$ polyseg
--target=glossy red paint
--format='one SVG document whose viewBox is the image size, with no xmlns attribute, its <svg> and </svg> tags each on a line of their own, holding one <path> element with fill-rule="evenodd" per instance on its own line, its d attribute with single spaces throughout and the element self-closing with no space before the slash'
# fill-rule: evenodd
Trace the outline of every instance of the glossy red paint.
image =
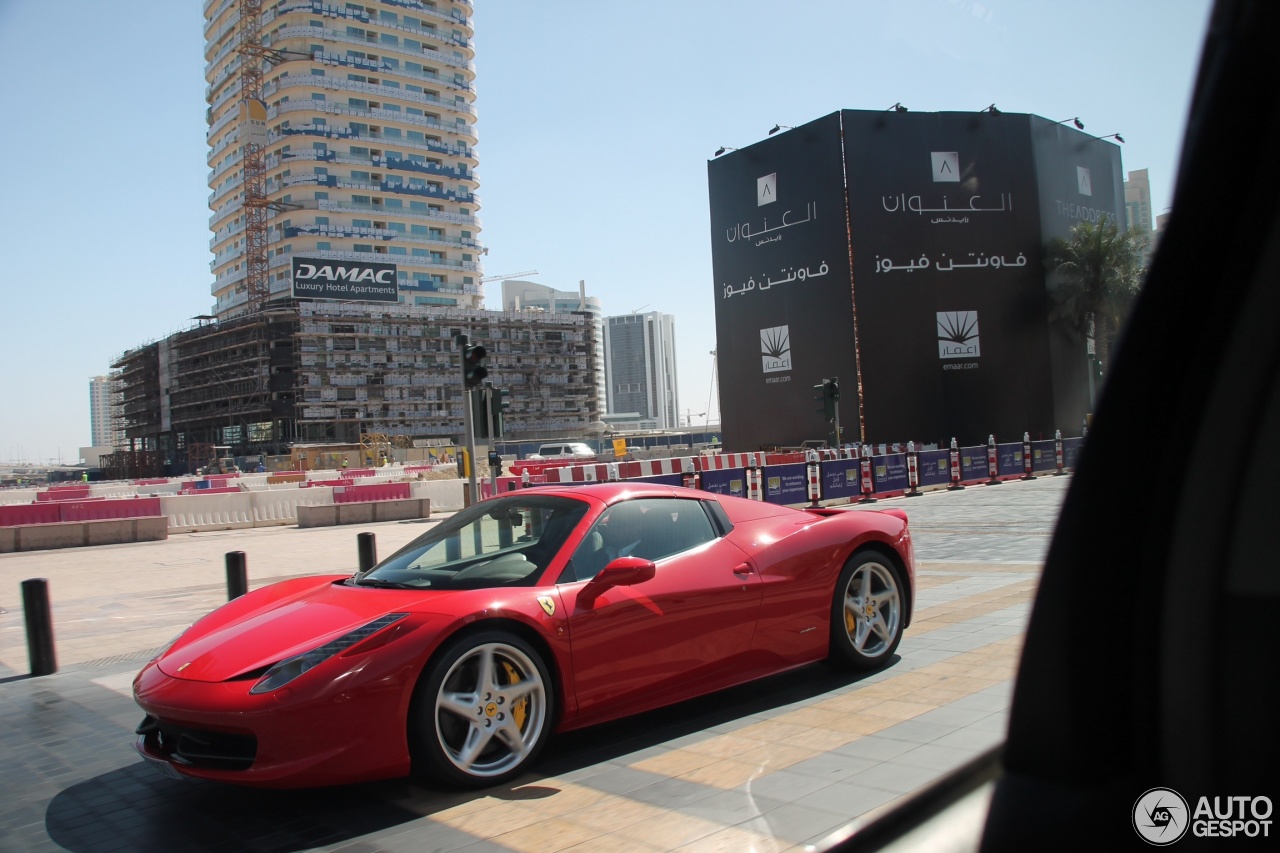
<svg viewBox="0 0 1280 853">
<path fill-rule="evenodd" d="M 822 659 L 827 655 L 833 596 L 839 573 L 856 550 L 875 547 L 897 565 L 904 578 L 902 628 L 909 622 L 914 588 L 914 558 L 905 515 L 901 512 L 853 511 L 814 513 L 675 487 L 620 483 L 532 490 L 538 494 L 585 502 L 586 512 L 537 574 L 518 585 L 446 590 L 352 586 L 343 575 L 296 579 L 262 588 L 227 604 L 197 622 L 135 678 L 137 704 L 173 739 L 238 736 L 254 744 L 248 763 L 186 763 L 146 734 L 137 743 L 141 754 L 191 776 L 262 786 L 319 786 L 403 775 L 410 769 L 407 732 L 414 690 L 443 644 L 462 631 L 496 628 L 524 639 L 545 659 L 557 699 L 555 729 L 568 730 L 648 710 Z M 716 538 L 655 561 L 626 557 L 589 580 L 561 580 L 571 555 L 601 516 L 618 503 L 655 498 L 717 502 L 722 510 L 708 514 L 733 524 Z M 405 614 L 273 690 L 255 694 L 251 690 L 274 664 L 339 640 L 389 614 Z M 497 506 L 504 495 L 476 506 Z"/>
</svg>

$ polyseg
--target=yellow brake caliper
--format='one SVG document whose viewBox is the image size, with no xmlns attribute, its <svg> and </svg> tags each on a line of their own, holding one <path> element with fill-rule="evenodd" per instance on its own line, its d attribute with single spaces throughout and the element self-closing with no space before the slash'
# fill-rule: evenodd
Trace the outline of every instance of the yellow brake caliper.
<svg viewBox="0 0 1280 853">
<path fill-rule="evenodd" d="M 526 696 L 513 704 L 510 711 L 518 729 L 523 730 L 527 716 L 530 698 Z M 520 679 L 517 670 L 508 662 L 504 661 L 502 665 L 506 675 L 508 685 L 517 683 Z"/>
</svg>

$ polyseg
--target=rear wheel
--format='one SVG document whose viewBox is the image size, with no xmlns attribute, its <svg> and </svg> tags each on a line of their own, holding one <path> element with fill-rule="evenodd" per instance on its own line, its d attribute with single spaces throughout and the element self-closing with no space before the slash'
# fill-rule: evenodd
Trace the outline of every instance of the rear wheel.
<svg viewBox="0 0 1280 853">
<path fill-rule="evenodd" d="M 832 604 L 830 657 L 832 661 L 857 669 L 871 669 L 882 665 L 895 651 L 901 639 L 903 629 L 904 593 L 899 570 L 891 559 L 879 551 L 865 549 L 852 556 L 840 574 Z"/>
<path fill-rule="evenodd" d="M 534 760 L 550 735 L 553 695 L 548 672 L 538 652 L 516 635 L 493 631 L 464 636 L 447 647 L 431 664 L 416 689 L 408 730 L 416 770 L 453 786 L 476 787 L 499 784 L 520 775 Z"/>
</svg>

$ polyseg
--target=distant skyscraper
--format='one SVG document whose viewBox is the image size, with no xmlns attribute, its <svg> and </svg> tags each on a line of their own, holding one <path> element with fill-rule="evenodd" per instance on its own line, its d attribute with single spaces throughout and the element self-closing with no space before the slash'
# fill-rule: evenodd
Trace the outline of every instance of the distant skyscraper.
<svg viewBox="0 0 1280 853">
<path fill-rule="evenodd" d="M 1151 196 L 1148 169 L 1128 171 L 1128 177 L 1124 182 L 1124 190 L 1127 221 L 1125 227 L 1136 228 L 1146 235 L 1153 230 L 1151 204 Z"/>
<path fill-rule="evenodd" d="M 372 0 L 346 4 L 286 0 L 262 4 L 259 31 L 263 45 L 281 60 L 262 69 L 266 132 L 263 158 L 267 214 L 269 296 L 288 296 L 294 257 L 326 261 L 395 263 L 401 304 L 467 308 L 482 308 L 477 181 L 472 13 L 471 0 Z M 204 3 L 208 133 L 214 315 L 227 318 L 244 310 L 248 299 L 244 164 L 241 111 L 240 4 L 233 0 L 208 0 Z"/>
<path fill-rule="evenodd" d="M 610 317 L 605 320 L 605 368 L 607 391 L 607 412 L 612 415 L 638 414 L 640 426 L 659 429 L 675 429 L 679 427 L 674 316 L 657 312 L 647 312 Z"/>
<path fill-rule="evenodd" d="M 1148 246 L 1144 253 L 1143 266 L 1149 265 L 1151 255 L 1154 250 L 1155 240 L 1151 239 L 1153 227 L 1151 196 L 1148 169 L 1130 170 L 1124 184 L 1126 223 L 1122 224 L 1128 228 L 1135 228 L 1141 233 L 1149 238 Z"/>
<path fill-rule="evenodd" d="M 91 445 L 97 447 L 115 447 L 118 430 L 118 411 L 115 405 L 111 378 L 107 376 L 91 377 L 90 387 Z"/>
</svg>

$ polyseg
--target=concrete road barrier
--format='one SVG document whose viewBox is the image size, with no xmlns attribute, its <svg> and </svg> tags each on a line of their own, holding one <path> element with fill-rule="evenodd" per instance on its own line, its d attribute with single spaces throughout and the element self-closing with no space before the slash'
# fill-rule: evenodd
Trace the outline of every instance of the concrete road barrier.
<svg viewBox="0 0 1280 853">
<path fill-rule="evenodd" d="M 273 488 L 249 493 L 254 526 L 291 525 L 299 522 L 299 507 L 327 506 L 333 504 L 333 491 L 331 487 L 317 487 L 302 489 L 292 488 Z"/>
<path fill-rule="evenodd" d="M 27 525 L 0 528 L 0 554 L 27 551 L 163 540 L 168 539 L 168 519 L 163 516 Z"/>
<path fill-rule="evenodd" d="M 464 506 L 464 493 L 466 486 L 466 481 L 461 479 L 451 479 L 447 480 L 421 480 L 412 482 L 410 494 L 414 498 L 430 498 L 431 506 L 438 511 L 450 512 L 461 510 Z"/>
<path fill-rule="evenodd" d="M 189 532 L 254 527 L 251 493 L 245 492 L 203 495 L 197 494 L 160 497 L 161 511 L 169 520 L 169 533 Z"/>
<path fill-rule="evenodd" d="M 426 498 L 410 498 L 407 499 L 313 506 L 301 505 L 297 507 L 299 528 L 308 528 L 354 524 L 368 524 L 378 522 L 429 518 L 432 508 L 432 501 Z"/>
</svg>

